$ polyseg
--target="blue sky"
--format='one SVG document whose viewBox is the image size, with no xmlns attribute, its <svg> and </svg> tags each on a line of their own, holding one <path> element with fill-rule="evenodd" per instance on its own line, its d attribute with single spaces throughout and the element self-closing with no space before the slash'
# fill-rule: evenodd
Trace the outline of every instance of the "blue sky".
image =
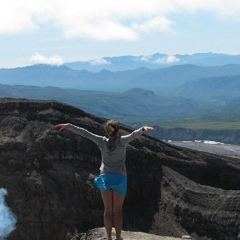
<svg viewBox="0 0 240 240">
<path fill-rule="evenodd" d="M 156 53 L 163 53 L 171 55 L 180 54 L 188 54 L 209 52 L 233 54 L 240 54 L 240 0 L 234 0 L 140 0 L 90 0 L 86 1 L 78 0 L 0 0 L 0 68 L 20 67 L 40 63 L 55 64 L 59 65 L 65 62 L 70 62 L 88 60 L 99 60 L 103 57 L 131 55 L 136 56 L 147 56 Z"/>
</svg>

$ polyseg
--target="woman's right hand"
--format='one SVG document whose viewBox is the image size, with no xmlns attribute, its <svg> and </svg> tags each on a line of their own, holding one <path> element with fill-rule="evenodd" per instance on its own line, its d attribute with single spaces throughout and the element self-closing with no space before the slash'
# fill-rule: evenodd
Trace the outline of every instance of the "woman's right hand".
<svg viewBox="0 0 240 240">
<path fill-rule="evenodd" d="M 143 127 L 144 131 L 155 131 L 156 129 L 152 127 L 146 126 Z"/>
<path fill-rule="evenodd" d="M 55 125 L 55 128 L 59 129 L 60 133 L 61 132 L 66 129 L 67 129 L 68 125 L 69 124 L 57 124 L 59 125 Z"/>
</svg>

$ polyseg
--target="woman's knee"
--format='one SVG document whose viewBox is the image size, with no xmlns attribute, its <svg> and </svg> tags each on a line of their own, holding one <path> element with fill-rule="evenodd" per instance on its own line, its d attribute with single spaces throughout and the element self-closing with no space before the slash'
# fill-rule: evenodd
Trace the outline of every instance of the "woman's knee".
<svg viewBox="0 0 240 240">
<path fill-rule="evenodd" d="M 116 209 L 114 209 L 113 213 L 114 217 L 121 216 L 122 216 L 122 209 L 118 208 Z"/>
<path fill-rule="evenodd" d="M 104 214 L 104 216 L 108 218 L 108 217 L 111 218 L 112 218 L 113 214 L 112 210 L 105 209 Z"/>
</svg>

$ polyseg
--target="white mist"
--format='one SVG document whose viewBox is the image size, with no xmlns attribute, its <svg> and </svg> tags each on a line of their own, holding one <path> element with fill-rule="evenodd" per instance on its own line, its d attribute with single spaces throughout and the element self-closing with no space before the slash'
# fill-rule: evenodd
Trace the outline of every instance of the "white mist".
<svg viewBox="0 0 240 240">
<path fill-rule="evenodd" d="M 5 240 L 14 229 L 15 229 L 17 220 L 16 216 L 13 214 L 11 210 L 7 205 L 5 201 L 5 197 L 7 194 L 7 190 L 3 188 L 0 188 L 0 240 Z"/>
</svg>

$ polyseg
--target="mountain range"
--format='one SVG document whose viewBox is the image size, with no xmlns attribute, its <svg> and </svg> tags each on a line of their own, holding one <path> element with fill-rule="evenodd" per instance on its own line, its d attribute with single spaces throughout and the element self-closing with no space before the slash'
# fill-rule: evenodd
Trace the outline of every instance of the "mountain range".
<svg viewBox="0 0 240 240">
<path fill-rule="evenodd" d="M 122 93 L 111 92 L 89 91 L 69 89 L 65 89 L 53 87 L 44 87 L 44 88 L 32 86 L 24 86 L 20 85 L 14 86 L 4 85 L 0 85 L 0 96 L 12 98 L 17 96 L 22 98 L 52 100 L 56 100 L 70 104 L 89 112 L 93 113 L 105 118 L 113 117 L 123 121 L 132 121 L 145 118 L 155 118 L 168 119 L 171 117 L 191 115 L 199 113 L 200 111 L 198 104 L 191 100 L 179 97 L 170 98 L 164 97 L 151 91 L 138 88 L 131 89 Z"/>
<path fill-rule="evenodd" d="M 129 70 L 116 72 L 112 72 L 104 69 L 97 73 L 92 73 L 85 70 L 73 70 L 68 67 L 64 66 L 35 65 L 21 68 L 7 69 L 0 69 L 0 84 L 13 85 L 22 85 L 46 87 L 47 86 L 52 86 L 64 88 L 70 88 L 82 90 L 109 91 L 118 92 L 130 90 L 132 88 L 141 88 L 163 94 L 175 93 L 178 89 L 176 89 L 186 83 L 208 78 L 232 76 L 240 76 L 240 64 L 235 64 L 219 66 L 200 66 L 186 64 L 188 65 L 177 65 L 169 67 L 156 69 L 139 68 L 134 70 Z"/>
<path fill-rule="evenodd" d="M 81 61 L 65 63 L 65 65 L 73 69 L 78 70 L 82 70 L 84 69 L 93 72 L 98 72 L 104 69 L 111 71 L 118 71 L 133 70 L 138 68 L 145 67 L 150 69 L 154 69 L 176 65 L 188 64 L 192 64 L 202 66 L 216 66 L 230 64 L 240 64 L 240 55 L 234 55 L 213 53 L 208 53 L 182 54 L 170 55 L 160 53 L 156 53 L 152 55 L 144 56 L 132 56 L 130 55 L 126 56 L 104 57 L 100 59 L 87 61 Z"/>
<path fill-rule="evenodd" d="M 185 83 L 177 90 L 179 90 L 178 95 L 181 95 L 197 99 L 195 98 L 206 97 L 204 98 L 211 97 L 215 98 L 218 97 L 224 97 L 230 99 L 239 98 L 240 96 L 240 75 L 235 75 L 233 76 L 221 76 L 205 78 L 190 82 Z"/>
</svg>

